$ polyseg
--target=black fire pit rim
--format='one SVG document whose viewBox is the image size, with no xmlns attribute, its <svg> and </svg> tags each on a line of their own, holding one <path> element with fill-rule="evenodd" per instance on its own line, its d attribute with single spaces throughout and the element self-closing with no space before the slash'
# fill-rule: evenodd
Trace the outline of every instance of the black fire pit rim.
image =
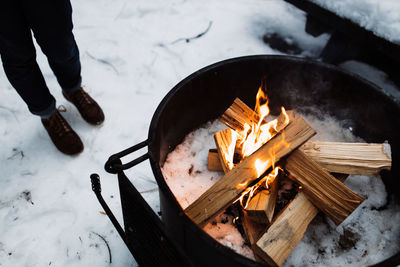
<svg viewBox="0 0 400 267">
<path fill-rule="evenodd" d="M 400 104 L 395 101 L 393 101 L 390 97 L 383 93 L 382 89 L 376 84 L 370 81 L 355 73 L 345 70 L 334 65 L 316 60 L 294 56 L 282 55 L 267 55 L 262 54 L 258 55 L 243 56 L 227 59 L 220 61 L 214 63 L 194 72 L 185 78 L 173 87 L 162 100 L 156 109 L 151 121 L 148 134 L 149 146 L 149 151 L 152 146 L 155 135 L 155 130 L 159 121 L 160 115 L 165 106 L 169 101 L 179 90 L 183 86 L 202 73 L 208 72 L 212 69 L 217 68 L 223 65 L 242 61 L 246 61 L 262 59 L 270 60 L 279 59 L 284 59 L 290 61 L 297 62 L 301 62 L 318 65 L 324 68 L 330 69 L 359 80 L 367 84 L 375 90 L 381 97 L 385 98 L 386 101 L 393 102 L 400 107 Z"/>
<path fill-rule="evenodd" d="M 208 72 L 213 69 L 216 69 L 223 65 L 244 61 L 259 60 L 277 60 L 282 59 L 294 62 L 300 62 L 317 65 L 324 68 L 330 69 L 359 80 L 367 84 L 386 100 L 399 105 L 382 92 L 382 90 L 377 85 L 354 73 L 342 69 L 336 66 L 316 60 L 302 58 L 294 56 L 278 55 L 252 55 L 250 56 L 244 56 L 227 59 L 214 63 L 194 72 L 185 78 L 173 87 L 162 100 L 158 106 L 153 116 L 149 127 L 148 138 L 148 150 L 151 168 L 159 186 L 163 188 L 167 198 L 174 200 L 173 205 L 180 211 L 179 215 L 183 218 L 184 222 L 190 229 L 192 231 L 198 234 L 198 237 L 208 242 L 211 246 L 220 248 L 220 252 L 228 256 L 232 255 L 232 252 L 238 256 L 241 262 L 247 266 L 263 266 L 248 258 L 221 244 L 210 236 L 187 216 L 167 184 L 157 160 L 152 152 L 158 149 L 155 143 L 157 128 L 161 114 L 161 112 L 167 104 L 183 86 L 187 84 L 196 77 L 203 73 Z"/>
</svg>

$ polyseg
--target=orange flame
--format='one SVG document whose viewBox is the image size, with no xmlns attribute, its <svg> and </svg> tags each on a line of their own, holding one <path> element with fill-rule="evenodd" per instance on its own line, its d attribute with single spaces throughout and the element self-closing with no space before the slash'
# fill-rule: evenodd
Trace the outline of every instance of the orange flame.
<svg viewBox="0 0 400 267">
<path fill-rule="evenodd" d="M 234 168 L 234 164 L 233 160 L 234 160 L 235 147 L 237 140 L 238 137 L 236 132 L 234 130 L 230 129 L 229 129 L 231 133 L 231 137 L 232 139 L 230 144 L 229 145 L 227 151 L 223 154 L 225 154 L 224 156 L 226 160 L 229 170 L 231 170 Z"/>
<path fill-rule="evenodd" d="M 282 133 L 282 140 L 269 150 L 268 160 L 256 159 L 254 162 L 254 167 L 257 173 L 257 177 L 260 177 L 267 170 L 270 165 L 274 169 L 266 176 L 259 181 L 253 186 L 247 187 L 236 201 L 240 201 L 242 207 L 247 208 L 248 204 L 259 187 L 263 187 L 268 189 L 279 173 L 280 167 L 275 167 L 276 153 L 283 146 L 289 147 L 290 143 L 286 142 L 284 132 L 281 132 L 289 123 L 290 121 L 289 117 L 284 107 L 281 107 L 281 112 L 283 116 L 283 119 L 275 119 L 270 121 L 266 121 L 267 116 L 270 114 L 270 110 L 268 106 L 269 101 L 265 92 L 266 88 L 266 81 L 263 79 L 256 96 L 256 104 L 254 110 L 258 117 L 258 121 L 253 123 L 252 125 L 244 124 L 244 129 L 238 133 L 240 137 L 237 140 L 238 147 L 241 147 L 241 152 L 243 159 L 247 157 L 253 153 L 275 136 L 278 132 Z M 248 181 L 238 185 L 242 189 L 248 185 Z"/>
<path fill-rule="evenodd" d="M 254 165 L 257 172 L 257 177 L 259 177 L 263 174 L 267 167 L 270 163 L 270 162 L 269 158 L 267 161 L 263 162 L 259 159 L 256 159 Z"/>
<path fill-rule="evenodd" d="M 258 122 L 254 123 L 251 125 L 245 124 L 243 131 L 238 134 L 245 137 L 239 141 L 239 146 L 242 148 L 241 153 L 244 159 L 253 153 L 264 144 L 267 142 L 281 130 L 289 124 L 289 117 L 284 108 L 282 107 L 281 109 L 285 119 L 280 126 L 281 129 L 277 129 L 278 125 L 278 119 L 273 120 L 268 122 L 265 121 L 266 117 L 270 114 L 270 110 L 268 106 L 269 101 L 265 92 L 266 87 L 264 79 L 259 88 L 258 92 L 256 96 L 256 103 L 254 111 L 259 116 Z"/>
<path fill-rule="evenodd" d="M 254 195 L 258 188 L 262 187 L 266 189 L 269 189 L 271 184 L 272 184 L 279 173 L 279 170 L 283 170 L 279 167 L 275 167 L 277 168 L 274 168 L 272 172 L 271 172 L 254 185 L 250 187 L 246 188 L 246 190 L 242 193 L 240 197 L 233 202 L 239 201 L 242 207 L 246 209 L 247 208 L 250 201 Z M 245 197 L 247 197 L 246 199 L 245 201 Z"/>
</svg>

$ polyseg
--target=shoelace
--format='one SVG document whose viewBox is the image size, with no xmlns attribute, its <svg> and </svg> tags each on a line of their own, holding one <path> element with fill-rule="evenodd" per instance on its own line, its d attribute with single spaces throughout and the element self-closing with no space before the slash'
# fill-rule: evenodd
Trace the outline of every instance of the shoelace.
<svg viewBox="0 0 400 267">
<path fill-rule="evenodd" d="M 77 101 L 79 106 L 84 107 L 86 105 L 91 105 L 93 102 L 90 98 L 88 94 L 84 91 L 83 90 L 79 90 L 74 97 Z"/>
<path fill-rule="evenodd" d="M 60 112 L 66 112 L 66 108 L 62 105 L 58 107 L 56 112 L 55 113 L 50 119 L 49 124 L 49 128 L 53 129 L 55 133 L 57 133 L 58 136 L 62 136 L 64 132 L 65 133 L 70 132 L 71 130 L 70 126 L 67 123 L 65 119 L 61 116 Z"/>
</svg>

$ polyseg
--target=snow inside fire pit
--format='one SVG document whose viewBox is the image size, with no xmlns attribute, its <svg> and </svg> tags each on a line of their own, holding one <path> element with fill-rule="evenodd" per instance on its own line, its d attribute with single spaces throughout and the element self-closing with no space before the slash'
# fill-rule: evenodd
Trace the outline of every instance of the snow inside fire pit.
<svg viewBox="0 0 400 267">
<path fill-rule="evenodd" d="M 337 226 L 323 214 L 319 214 L 310 224 L 303 238 L 287 259 L 283 266 L 315 265 L 334 266 L 352 266 L 369 265 L 381 261 L 391 256 L 399 250 L 400 225 L 391 223 L 395 221 L 400 221 L 400 207 L 387 204 L 387 194 L 382 180 L 374 176 L 368 176 L 350 175 L 345 182 L 346 186 L 366 199 L 343 223 Z M 208 171 L 207 166 L 208 150 L 215 147 L 213 134 L 226 128 L 222 123 L 215 121 L 209 123 L 187 135 L 183 142 L 174 149 L 168 156 L 162 170 L 167 183 L 183 208 L 186 208 L 223 176 L 223 172 Z M 204 228 L 207 233 L 222 244 L 245 256 L 254 260 L 254 255 L 237 228 L 233 222 L 233 216 L 222 212 L 212 223 L 208 223 Z M 312 140 L 351 142 L 363 142 L 363 140 L 353 135 L 351 129 L 343 128 L 340 123 L 331 117 L 324 115 L 322 120 L 313 115 L 302 115 L 318 133 Z"/>
</svg>

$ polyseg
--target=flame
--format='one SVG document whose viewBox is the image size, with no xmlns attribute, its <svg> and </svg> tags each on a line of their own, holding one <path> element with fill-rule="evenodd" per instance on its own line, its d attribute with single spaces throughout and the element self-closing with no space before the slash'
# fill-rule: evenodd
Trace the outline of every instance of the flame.
<svg viewBox="0 0 400 267">
<path fill-rule="evenodd" d="M 281 112 L 284 114 L 285 118 L 284 124 L 287 125 L 288 125 L 290 121 L 289 116 L 286 112 L 285 108 L 282 106 L 281 108 Z"/>
<path fill-rule="evenodd" d="M 227 151 L 223 154 L 225 154 L 224 156 L 228 165 L 229 170 L 232 170 L 234 167 L 234 161 L 233 163 L 234 158 L 235 148 L 238 136 L 236 132 L 234 130 L 230 129 L 232 139 L 230 144 L 229 145 Z"/>
<path fill-rule="evenodd" d="M 255 111 L 260 117 L 258 124 L 258 128 L 260 126 L 265 117 L 269 115 L 270 111 L 268 105 L 269 100 L 265 92 L 264 93 L 266 87 L 265 83 L 265 79 L 264 79 L 261 84 L 257 93 L 256 98 L 256 102 Z"/>
<path fill-rule="evenodd" d="M 240 183 L 239 182 L 238 187 L 243 187 L 247 186 L 248 182 L 246 181 L 242 183 Z"/>
<path fill-rule="evenodd" d="M 264 183 L 265 181 L 265 186 L 268 190 L 269 189 L 271 184 L 273 183 L 275 179 L 278 175 L 279 174 L 279 170 L 283 170 L 279 167 L 275 167 L 272 172 L 268 174 L 268 175 L 264 178 L 259 182 Z"/>
<path fill-rule="evenodd" d="M 278 118 L 270 121 L 266 121 L 267 116 L 270 114 L 270 110 L 268 106 L 269 100 L 265 92 L 266 90 L 266 81 L 263 79 L 256 96 L 256 104 L 254 110 L 258 117 L 258 121 L 251 124 L 244 124 L 244 129 L 240 132 L 238 132 L 239 138 L 237 138 L 237 147 L 241 148 L 242 159 L 247 157 L 253 153 L 275 136 L 280 131 L 282 135 L 282 139 L 279 143 L 272 147 L 269 151 L 267 160 L 263 160 L 259 158 L 254 161 L 254 167 L 257 173 L 257 177 L 261 177 L 270 164 L 272 166 L 273 170 L 253 186 L 247 187 L 236 201 L 240 201 L 242 207 L 246 208 L 258 188 L 262 187 L 268 190 L 282 168 L 278 167 L 275 167 L 276 153 L 283 146 L 288 147 L 291 143 L 286 142 L 284 133 L 282 130 L 289 124 L 290 119 L 284 107 L 281 107 L 281 113 L 283 117 L 278 122 Z M 241 188 L 246 187 L 249 183 L 245 182 L 238 185 Z"/>
<path fill-rule="evenodd" d="M 242 207 L 246 209 L 247 208 L 250 201 L 254 195 L 258 188 L 263 187 L 261 188 L 269 189 L 271 184 L 272 184 L 279 173 L 279 170 L 283 170 L 279 167 L 275 167 L 270 173 L 254 185 L 250 187 L 246 188 L 246 190 L 242 193 L 240 197 L 233 202 L 235 202 L 239 201 Z M 247 197 L 246 200 L 245 199 L 244 201 L 245 197 Z"/>
<path fill-rule="evenodd" d="M 256 103 L 254 111 L 259 116 L 259 120 L 251 125 L 247 124 L 244 125 L 244 129 L 239 133 L 239 135 L 245 137 L 238 140 L 238 144 L 241 149 L 241 153 L 244 159 L 253 153 L 264 144 L 267 142 L 281 130 L 289 124 L 289 117 L 283 106 L 281 109 L 284 117 L 284 121 L 280 125 L 281 129 L 277 129 L 278 125 L 278 118 L 268 122 L 265 121 L 266 117 L 270 114 L 270 110 L 268 106 L 269 101 L 267 96 L 265 92 L 266 89 L 265 80 L 263 80 L 260 86 L 256 96 Z"/>
<path fill-rule="evenodd" d="M 269 158 L 267 161 L 263 162 L 259 159 L 256 159 L 254 165 L 257 172 L 257 177 L 259 177 L 263 174 L 270 162 Z"/>
</svg>

